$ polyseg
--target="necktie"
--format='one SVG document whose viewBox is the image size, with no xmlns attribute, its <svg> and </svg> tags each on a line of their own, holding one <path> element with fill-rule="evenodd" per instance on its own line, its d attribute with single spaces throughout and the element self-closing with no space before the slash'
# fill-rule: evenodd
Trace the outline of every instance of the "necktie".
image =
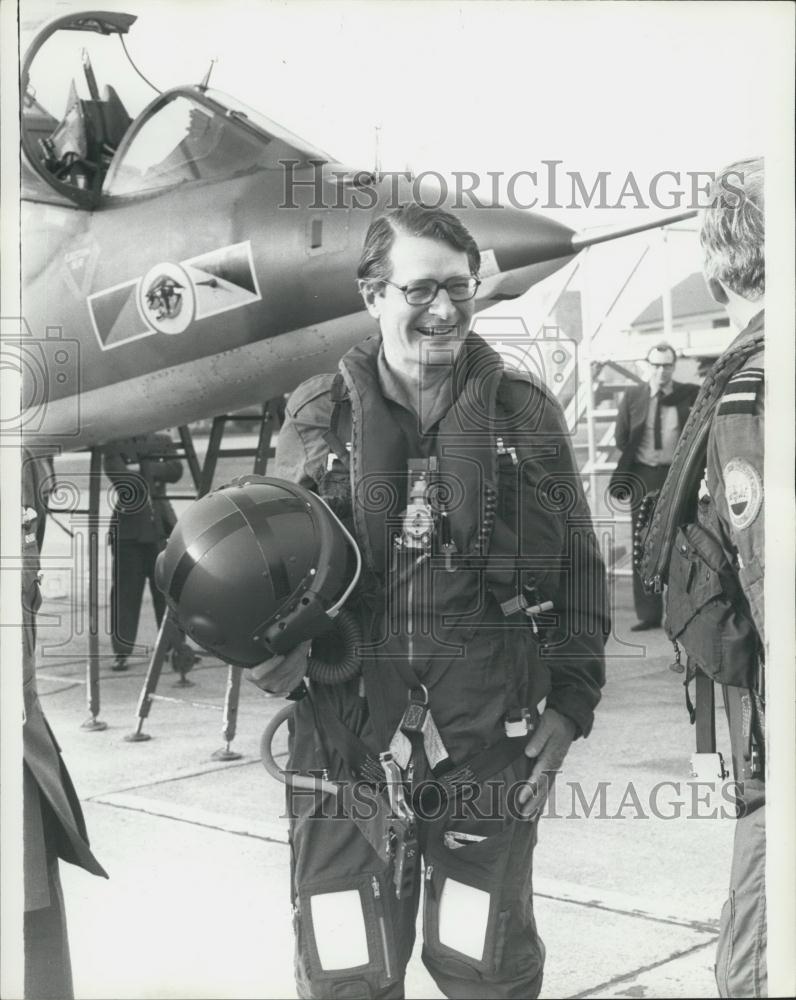
<svg viewBox="0 0 796 1000">
<path fill-rule="evenodd" d="M 662 395 L 660 391 L 656 393 L 656 403 L 654 415 L 653 433 L 654 435 L 654 447 L 657 451 L 662 449 L 662 430 L 661 417 Z"/>
</svg>

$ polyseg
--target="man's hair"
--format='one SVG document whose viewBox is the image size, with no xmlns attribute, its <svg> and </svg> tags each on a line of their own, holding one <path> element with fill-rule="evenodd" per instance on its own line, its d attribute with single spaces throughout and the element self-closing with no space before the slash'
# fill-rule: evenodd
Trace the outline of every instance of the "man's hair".
<svg viewBox="0 0 796 1000">
<path fill-rule="evenodd" d="M 750 301 L 755 301 L 763 296 L 765 289 L 764 166 L 762 158 L 737 161 L 720 170 L 712 186 L 710 206 L 703 211 L 700 230 L 700 241 L 704 251 L 704 271 L 707 278 L 718 279 L 735 293 Z"/>
<path fill-rule="evenodd" d="M 480 253 L 475 241 L 462 222 L 452 214 L 440 208 L 428 208 L 414 203 L 396 209 L 374 220 L 368 229 L 356 274 L 359 279 L 376 282 L 390 279 L 392 272 L 390 253 L 398 231 L 410 236 L 429 238 L 447 244 L 455 250 L 466 253 L 471 274 L 477 275 L 480 267 Z"/>
<path fill-rule="evenodd" d="M 671 363 L 674 364 L 677 359 L 677 354 L 673 346 L 667 342 L 660 342 L 649 349 L 646 356 L 646 360 L 649 362 L 651 355 L 655 352 L 666 352 L 670 353 L 672 359 Z"/>
</svg>

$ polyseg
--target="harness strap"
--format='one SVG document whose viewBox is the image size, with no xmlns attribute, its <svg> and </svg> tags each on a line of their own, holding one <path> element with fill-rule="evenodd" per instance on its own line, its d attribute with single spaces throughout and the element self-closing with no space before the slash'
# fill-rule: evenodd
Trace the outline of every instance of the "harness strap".
<svg viewBox="0 0 796 1000">
<path fill-rule="evenodd" d="M 760 778 L 764 773 L 765 736 L 762 704 L 755 691 L 724 685 L 722 690 L 730 728 L 731 745 L 737 773 L 736 778 Z M 692 720 L 696 726 L 696 750 L 698 754 L 716 754 L 715 697 L 715 682 L 697 667 L 695 677 L 695 707 L 691 705 L 686 686 L 686 695 Z"/>
<path fill-rule="evenodd" d="M 383 784 L 386 779 L 384 770 L 378 758 L 354 732 L 342 722 L 337 713 L 326 700 L 316 696 L 314 702 L 317 723 L 332 744 L 334 748 L 354 776 L 372 784 Z"/>
<path fill-rule="evenodd" d="M 422 816 L 424 800 L 427 804 L 431 794 L 442 795 L 448 800 L 452 800 L 462 793 L 465 787 L 475 784 L 481 785 L 521 756 L 527 743 L 527 735 L 516 737 L 503 737 L 490 747 L 464 762 L 435 777 L 434 781 L 418 785 L 419 796 L 413 797 Z M 342 722 L 334 709 L 323 699 L 316 696 L 313 700 L 316 722 L 350 770 L 355 776 L 371 784 L 380 785 L 386 781 L 385 772 L 376 755 Z"/>
<path fill-rule="evenodd" d="M 331 450 L 341 462 L 347 462 L 348 456 L 347 450 L 340 434 L 340 428 L 343 412 L 343 405 L 348 399 L 346 386 L 342 376 L 339 371 L 334 378 L 330 390 L 330 399 L 332 403 L 332 410 L 328 429 L 322 436 Z"/>
<path fill-rule="evenodd" d="M 715 689 L 713 680 L 701 670 L 697 668 L 695 680 L 695 696 L 696 704 L 695 715 L 696 737 L 696 749 L 698 753 L 714 753 L 716 749 L 715 700 Z"/>
<path fill-rule="evenodd" d="M 504 737 L 490 747 L 442 775 L 435 777 L 435 781 L 420 785 L 413 797 L 413 808 L 421 815 L 434 815 L 436 805 L 432 799 L 432 795 L 444 795 L 448 802 L 454 801 L 465 789 L 475 784 L 482 785 L 489 779 L 504 769 L 523 754 L 528 739 L 526 735 L 519 737 Z"/>
</svg>

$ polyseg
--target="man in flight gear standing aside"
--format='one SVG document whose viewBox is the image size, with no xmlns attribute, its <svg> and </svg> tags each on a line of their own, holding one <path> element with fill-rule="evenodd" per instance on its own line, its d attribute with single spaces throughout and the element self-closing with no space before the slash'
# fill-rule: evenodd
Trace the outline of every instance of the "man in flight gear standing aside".
<svg viewBox="0 0 796 1000">
<path fill-rule="evenodd" d="M 757 634 L 757 658 L 747 691 L 731 685 L 723 688 L 731 735 L 733 763 L 737 779 L 745 781 L 745 804 L 737 823 L 729 895 L 722 911 L 716 973 L 721 996 L 767 996 L 765 874 L 764 664 L 765 634 L 763 591 L 765 562 L 763 472 L 765 406 L 763 345 L 765 276 L 764 181 L 762 159 L 730 165 L 718 178 L 731 177 L 743 187 L 733 203 L 726 192 L 703 215 L 700 238 L 705 254 L 705 272 L 712 295 L 726 309 L 734 326 L 741 330 L 738 341 L 760 337 L 759 349 L 750 353 L 742 368 L 730 379 L 713 418 L 707 454 L 706 485 L 716 507 L 723 545 L 730 555 Z"/>
<path fill-rule="evenodd" d="M 729 896 L 722 912 L 716 967 L 718 990 L 723 997 L 759 997 L 767 995 L 765 861 L 765 743 L 764 498 L 763 475 L 765 405 L 764 354 L 765 235 L 763 161 L 758 159 L 733 163 L 718 174 L 700 228 L 705 274 L 712 297 L 724 306 L 733 325 L 741 332 L 707 374 L 650 521 L 640 568 L 648 586 L 668 582 L 665 629 L 688 655 L 689 676 L 695 674 L 695 708 L 688 706 L 696 726 L 697 751 L 692 770 L 701 779 L 720 780 L 727 775 L 720 754 L 715 752 L 714 682 L 720 685 L 729 725 L 733 771 L 740 792 Z"/>
</svg>

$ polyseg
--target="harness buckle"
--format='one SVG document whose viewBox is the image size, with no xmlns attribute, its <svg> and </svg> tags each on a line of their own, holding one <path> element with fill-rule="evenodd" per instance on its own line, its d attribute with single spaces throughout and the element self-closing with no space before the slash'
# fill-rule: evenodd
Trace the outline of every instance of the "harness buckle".
<svg viewBox="0 0 796 1000">
<path fill-rule="evenodd" d="M 504 727 L 505 735 L 510 738 L 526 736 L 535 729 L 535 725 L 532 720 L 531 711 L 527 708 L 518 709 L 507 712 L 504 722 Z"/>
<path fill-rule="evenodd" d="M 379 754 L 379 760 L 384 770 L 386 781 L 391 813 L 395 819 L 409 821 L 414 819 L 414 815 L 405 797 L 401 769 L 395 761 L 390 751 L 385 751 Z"/>
<path fill-rule="evenodd" d="M 496 451 L 498 456 L 509 455 L 514 466 L 518 466 L 518 458 L 516 448 L 512 446 L 505 447 L 504 440 L 502 437 L 496 437 Z"/>
<path fill-rule="evenodd" d="M 407 736 L 414 734 L 422 733 L 428 716 L 428 692 L 426 687 L 422 684 L 408 692 L 409 701 L 399 725 L 400 730 Z"/>
</svg>

